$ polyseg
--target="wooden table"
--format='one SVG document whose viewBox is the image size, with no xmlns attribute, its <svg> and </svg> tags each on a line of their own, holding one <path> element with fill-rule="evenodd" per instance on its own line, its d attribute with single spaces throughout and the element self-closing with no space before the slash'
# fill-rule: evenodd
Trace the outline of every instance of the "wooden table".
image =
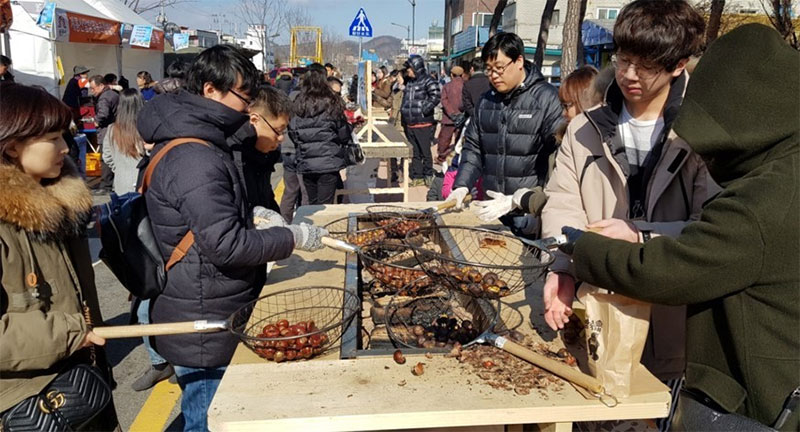
<svg viewBox="0 0 800 432">
<path fill-rule="evenodd" d="M 386 161 L 387 167 L 387 187 L 372 187 L 364 189 L 340 189 L 336 191 L 336 195 L 366 194 L 402 194 L 404 203 L 408 201 L 409 179 L 409 170 L 410 160 L 413 155 L 412 147 L 405 140 L 403 134 L 387 123 L 379 120 L 376 124 L 377 129 L 390 141 L 374 140 L 370 144 L 365 137 L 362 137 L 360 145 L 367 159 L 378 159 Z M 403 174 L 401 183 L 395 187 L 391 186 L 391 172 L 389 159 L 397 159 L 401 163 Z"/>
<path fill-rule="evenodd" d="M 571 386 L 543 395 L 534 392 L 524 396 L 484 385 L 478 377 L 462 369 L 456 360 L 440 357 L 409 356 L 406 365 L 397 365 L 390 356 L 338 360 L 338 349 L 324 357 L 309 361 L 277 364 L 262 360 L 241 344 L 223 378 L 209 411 L 209 428 L 214 431 L 308 430 L 321 431 L 370 430 L 471 427 L 475 430 L 504 430 L 503 425 L 538 424 L 548 430 L 569 431 L 574 421 L 657 418 L 667 416 L 670 400 L 667 388 L 644 370 L 630 397 L 622 400 L 616 408 L 608 408 L 595 399 L 586 399 Z M 320 285 L 344 286 L 345 254 L 327 249 L 315 253 L 299 252 L 273 269 L 263 293 L 299 286 Z M 541 283 L 505 299 L 500 319 L 509 327 L 560 346 L 560 342 L 541 319 Z M 363 212 L 366 205 L 301 206 L 295 219 L 320 225 L 353 212 Z M 470 211 L 442 215 L 445 222 L 451 224 L 481 225 Z M 410 367 L 418 361 L 426 363 L 426 373 L 419 377 L 411 375 Z M 428 208 L 431 203 L 408 203 L 413 207 Z"/>
</svg>

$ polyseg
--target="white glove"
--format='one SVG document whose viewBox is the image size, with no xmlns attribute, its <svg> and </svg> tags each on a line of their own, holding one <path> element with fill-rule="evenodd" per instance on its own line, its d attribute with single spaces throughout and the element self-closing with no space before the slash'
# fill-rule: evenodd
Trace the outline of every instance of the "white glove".
<svg viewBox="0 0 800 432">
<path fill-rule="evenodd" d="M 459 210 L 463 208 L 463 203 L 466 197 L 469 193 L 469 189 L 465 187 L 460 187 L 451 191 L 450 195 L 448 197 L 445 202 L 455 201 L 455 209 Z"/>
<path fill-rule="evenodd" d="M 514 207 L 513 196 L 501 194 L 501 193 L 493 191 L 487 191 L 487 195 L 494 199 L 475 202 L 473 206 L 474 212 L 481 221 L 490 222 L 510 212 Z"/>
<path fill-rule="evenodd" d="M 292 231 L 295 242 L 295 249 L 306 251 L 315 251 L 323 248 L 324 246 L 321 241 L 321 238 L 329 234 L 326 229 L 303 223 L 296 225 L 286 225 L 286 228 Z"/>
<path fill-rule="evenodd" d="M 254 209 L 254 222 L 256 229 L 261 230 L 276 227 L 285 227 L 286 223 L 282 216 L 276 212 L 257 205 Z"/>
</svg>

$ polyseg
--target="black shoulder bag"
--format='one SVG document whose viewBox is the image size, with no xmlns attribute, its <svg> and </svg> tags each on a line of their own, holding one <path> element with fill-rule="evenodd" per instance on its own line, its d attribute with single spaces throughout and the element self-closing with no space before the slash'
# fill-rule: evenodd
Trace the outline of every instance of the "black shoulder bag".
<svg viewBox="0 0 800 432">
<path fill-rule="evenodd" d="M 92 364 L 74 363 L 70 364 L 40 393 L 27 398 L 2 414 L 0 431 L 5 432 L 33 432 L 37 431 L 54 432 L 79 430 L 102 412 L 111 400 L 112 390 L 95 366 L 95 354 L 94 347 L 90 347 L 90 356 Z M 42 286 L 48 284 L 43 278 L 33 251 L 30 239 L 28 245 L 35 272 L 29 274 L 26 279 L 29 287 L 38 292 L 43 292 L 48 289 Z M 76 294 L 83 309 L 84 317 L 88 325 L 92 324 L 87 303 L 83 299 L 79 288 Z"/>
</svg>

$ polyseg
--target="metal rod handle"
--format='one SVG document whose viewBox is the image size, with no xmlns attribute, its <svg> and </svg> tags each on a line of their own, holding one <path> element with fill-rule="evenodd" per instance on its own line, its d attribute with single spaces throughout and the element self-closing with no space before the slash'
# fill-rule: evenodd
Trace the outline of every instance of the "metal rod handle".
<svg viewBox="0 0 800 432">
<path fill-rule="evenodd" d="M 215 332 L 224 330 L 228 328 L 226 321 L 216 321 L 201 320 L 195 321 L 155 324 L 99 327 L 95 327 L 92 331 L 97 335 L 107 339 L 115 339 L 180 334 L 196 333 Z"/>
</svg>

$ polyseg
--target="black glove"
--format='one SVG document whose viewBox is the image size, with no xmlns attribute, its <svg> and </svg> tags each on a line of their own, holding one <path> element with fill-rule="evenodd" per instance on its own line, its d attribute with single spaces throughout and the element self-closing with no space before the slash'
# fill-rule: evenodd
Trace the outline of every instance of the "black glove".
<svg viewBox="0 0 800 432">
<path fill-rule="evenodd" d="M 569 255 L 573 255 L 575 244 L 578 240 L 585 232 L 582 230 L 567 226 L 562 227 L 562 232 L 567 238 L 567 242 L 563 244 L 558 246 L 561 251 Z"/>
<path fill-rule="evenodd" d="M 454 123 L 454 127 L 458 129 L 462 127 L 465 123 L 466 122 L 466 118 L 464 114 L 463 113 L 459 113 L 451 117 Z"/>
</svg>

